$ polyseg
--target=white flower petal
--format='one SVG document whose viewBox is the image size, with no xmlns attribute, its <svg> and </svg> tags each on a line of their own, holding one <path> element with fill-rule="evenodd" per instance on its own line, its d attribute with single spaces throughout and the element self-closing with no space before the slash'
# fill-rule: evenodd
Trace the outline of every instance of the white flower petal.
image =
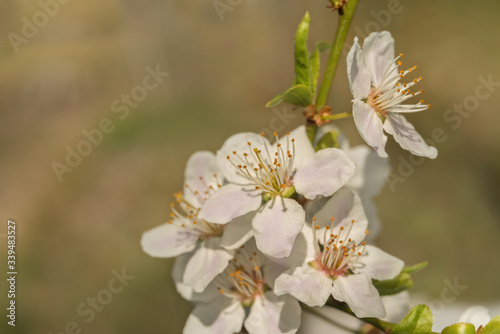
<svg viewBox="0 0 500 334">
<path fill-rule="evenodd" d="M 238 133 L 228 138 L 223 145 L 220 150 L 217 151 L 216 157 L 219 168 L 224 174 L 229 181 L 236 183 L 247 184 L 248 180 L 244 177 L 240 175 L 239 169 L 233 166 L 229 160 L 228 162 L 227 156 L 229 156 L 235 165 L 242 164 L 232 152 L 237 152 L 238 155 L 243 158 L 244 153 L 251 155 L 255 154 L 250 149 L 249 143 L 251 143 L 253 148 L 258 147 L 263 147 L 263 143 L 265 143 L 271 147 L 271 146 L 268 140 L 260 135 L 255 133 Z"/>
<path fill-rule="evenodd" d="M 304 265 L 304 264 L 314 260 L 315 256 L 316 256 L 313 244 L 312 229 L 305 223 L 302 230 L 298 235 L 296 239 L 290 255 L 287 257 L 279 259 L 268 257 L 266 257 L 266 262 L 262 265 L 264 277 L 266 277 L 266 282 L 272 289 L 274 286 L 274 282 L 278 276 L 289 269 Z"/>
<path fill-rule="evenodd" d="M 317 306 L 323 306 L 330 296 L 333 282 L 324 272 L 317 270 L 306 264 L 305 265 L 294 269 L 284 273 L 277 278 L 274 285 L 274 291 L 276 295 L 290 294 L 295 297 L 300 301 L 312 307 Z"/>
<path fill-rule="evenodd" d="M 407 289 L 399 293 L 393 295 L 381 296 L 382 302 L 387 312 L 386 317 L 381 319 L 388 322 L 397 323 L 403 319 L 405 315 L 409 312 L 410 308 L 410 295 Z"/>
<path fill-rule="evenodd" d="M 310 157 L 315 152 L 314 148 L 310 142 L 306 132 L 306 126 L 302 125 L 291 131 L 289 136 L 285 136 L 281 137 L 279 141 L 286 152 L 287 150 L 287 146 L 288 137 L 290 140 L 294 139 L 295 152 L 294 161 L 299 162 L 304 160 Z M 290 141 L 289 145 L 289 149 L 292 153 L 292 145 Z M 276 145 L 272 146 L 276 149 Z"/>
<path fill-rule="evenodd" d="M 220 247 L 220 238 L 211 237 L 203 241 L 187 263 L 183 278 L 183 283 L 191 287 L 196 292 L 202 292 L 213 279 L 227 267 L 228 263 L 233 257 L 234 251 L 229 251 Z"/>
<path fill-rule="evenodd" d="M 327 201 L 323 207 L 315 215 L 317 224 L 321 227 L 324 227 L 331 224 L 330 218 L 334 217 L 334 227 L 331 233 L 339 235 L 343 240 L 350 228 L 349 238 L 356 241 L 358 243 L 364 240 L 366 234 L 366 230 L 368 226 L 368 221 L 365 215 L 361 201 L 358 196 L 348 189 L 342 188 L 329 199 Z M 339 232 L 341 227 L 345 228 L 344 232 Z M 352 222 L 354 220 L 354 225 Z"/>
<path fill-rule="evenodd" d="M 333 283 L 332 294 L 333 298 L 339 301 L 346 302 L 357 317 L 361 318 L 368 317 L 375 317 L 380 318 L 385 317 L 386 312 L 378 292 L 372 283 L 370 278 L 364 275 L 357 275 L 340 276 L 336 278 Z"/>
<path fill-rule="evenodd" d="M 254 212 L 250 212 L 243 216 L 236 218 L 226 225 L 223 233 L 221 242 L 221 246 L 229 250 L 235 249 L 240 247 L 246 242 L 253 236 L 252 225 L 252 220 L 255 214 Z"/>
<path fill-rule="evenodd" d="M 259 208 L 262 200 L 260 193 L 247 187 L 243 187 L 235 184 L 228 184 L 223 186 L 209 198 L 207 200 L 201 208 L 198 214 L 198 218 L 205 220 L 208 222 L 218 224 L 225 224 L 229 222 L 233 219 L 244 215 Z"/>
<path fill-rule="evenodd" d="M 172 270 L 172 277 L 175 284 L 177 290 L 181 296 L 187 300 L 192 302 L 197 303 L 201 302 L 206 303 L 220 297 L 220 293 L 215 284 L 209 284 L 203 292 L 199 293 L 194 292 L 191 287 L 183 283 L 183 278 L 184 274 L 187 264 L 193 255 L 193 252 L 179 255 L 175 261 Z"/>
<path fill-rule="evenodd" d="M 296 332 L 300 325 L 300 320 L 301 309 L 298 302 L 292 296 L 283 296 L 277 297 L 271 291 L 267 291 L 263 296 L 259 296 L 255 299 L 248 316 L 244 323 L 244 325 L 249 334 L 292 334 Z"/>
<path fill-rule="evenodd" d="M 266 203 L 262 209 L 258 211 L 253 220 L 252 224 L 255 238 L 258 249 L 266 254 L 276 258 L 281 258 L 289 256 L 297 236 L 302 229 L 305 222 L 305 212 L 301 205 L 294 200 L 286 198 L 284 199 L 278 196 Z"/>
<path fill-rule="evenodd" d="M 471 306 L 465 310 L 459 318 L 457 322 L 471 323 L 477 328 L 486 325 L 491 319 L 489 311 L 486 307 L 482 306 Z"/>
<path fill-rule="evenodd" d="M 348 157 L 357 165 L 353 176 L 346 185 L 346 187 L 367 196 L 374 196 L 378 194 L 385 183 L 391 169 L 388 159 L 380 158 L 374 151 L 363 145 L 361 145 L 351 148 L 343 148 Z"/>
<path fill-rule="evenodd" d="M 358 42 L 358 38 L 355 37 L 353 46 L 351 48 L 347 56 L 347 73 L 349 81 L 350 88 L 354 98 L 357 99 L 364 99 L 369 95 L 371 87 L 371 75 L 366 66 L 365 60 Z"/>
<path fill-rule="evenodd" d="M 388 155 L 385 151 L 385 147 L 387 140 L 387 136 L 383 132 L 383 125 L 382 121 L 378 116 L 374 109 L 373 109 L 367 104 L 359 100 L 353 100 L 353 117 L 358 131 L 367 144 L 374 148 L 377 153 L 380 157 L 387 157 Z"/>
<path fill-rule="evenodd" d="M 244 309 L 239 301 L 228 298 L 224 296 L 221 296 L 212 302 L 207 304 L 203 303 L 196 306 L 193 311 L 189 316 L 183 331 L 184 334 L 230 334 L 239 333 L 242 328 L 245 315 Z"/>
<path fill-rule="evenodd" d="M 189 252 L 194 249 L 199 238 L 199 234 L 190 231 L 186 229 L 181 229 L 174 224 L 165 223 L 143 233 L 141 240 L 141 245 L 144 252 L 153 257 L 174 257 L 184 253 Z"/>
<path fill-rule="evenodd" d="M 368 241 L 375 240 L 380 233 L 382 229 L 382 224 L 378 216 L 378 211 L 377 207 L 371 197 L 365 196 L 362 192 L 359 196 L 366 216 L 369 223 L 369 235 L 364 239 Z"/>
<path fill-rule="evenodd" d="M 372 245 L 366 245 L 365 251 L 363 255 L 352 269 L 354 273 L 357 273 L 365 275 L 373 279 L 382 280 L 386 280 L 394 278 L 400 273 L 404 266 L 404 262 L 401 260 L 387 253 Z"/>
<path fill-rule="evenodd" d="M 367 66 L 371 73 L 373 78 L 374 86 L 378 87 L 381 82 L 386 71 L 394 62 L 394 40 L 389 32 L 384 31 L 382 32 L 373 32 L 364 40 L 363 47 L 363 54 Z M 395 69 L 391 76 L 396 74 Z"/>
<path fill-rule="evenodd" d="M 217 181 L 214 175 L 220 172 L 216 162 L 215 154 L 208 151 L 200 151 L 195 153 L 189 158 L 185 171 L 185 185 L 188 185 L 192 191 L 186 190 L 184 192 L 184 196 L 189 202 L 198 207 L 200 207 L 202 203 L 199 196 L 194 195 L 194 190 L 203 193 L 209 185 L 217 186 Z M 202 176 L 203 180 L 200 179 Z"/>
<path fill-rule="evenodd" d="M 182 297 L 190 302 L 192 299 L 194 294 L 195 294 L 191 287 L 187 286 L 182 282 L 185 269 L 188 262 L 192 255 L 192 253 L 185 253 L 187 254 L 182 254 L 176 258 L 172 270 L 172 278 L 175 284 L 177 290 Z"/>
<path fill-rule="evenodd" d="M 304 161 L 297 167 L 297 171 L 293 178 L 293 183 L 297 192 L 307 198 L 313 200 L 317 195 L 330 196 L 348 182 L 354 173 L 355 165 L 347 156 L 343 151 L 335 148 L 327 148 L 317 152 Z"/>
<path fill-rule="evenodd" d="M 393 113 L 388 113 L 388 117 L 384 124 L 385 131 L 393 136 L 396 142 L 404 149 L 415 155 L 425 157 L 432 159 L 436 158 L 438 153 L 436 148 L 427 145 L 421 136 L 415 129 L 413 125 L 407 121 L 405 117 L 401 115 Z"/>
</svg>

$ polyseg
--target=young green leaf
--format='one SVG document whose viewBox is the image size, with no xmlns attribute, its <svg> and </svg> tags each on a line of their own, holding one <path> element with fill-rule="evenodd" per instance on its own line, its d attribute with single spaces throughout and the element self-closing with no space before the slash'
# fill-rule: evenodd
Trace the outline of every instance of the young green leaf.
<svg viewBox="0 0 500 334">
<path fill-rule="evenodd" d="M 474 334 L 476 333 L 474 325 L 467 323 L 457 323 L 442 329 L 444 330 L 440 333 L 443 334 Z"/>
<path fill-rule="evenodd" d="M 303 85 L 297 85 L 290 88 L 277 96 L 270 101 L 266 103 L 265 107 L 273 107 L 277 105 L 283 101 L 283 100 L 290 103 L 295 105 L 306 106 L 310 105 L 312 100 L 309 88 Z"/>
<path fill-rule="evenodd" d="M 424 262 L 418 263 L 414 265 L 403 268 L 402 272 L 409 273 L 415 273 L 425 268 L 428 264 L 428 262 L 426 261 Z"/>
<path fill-rule="evenodd" d="M 310 57 L 311 71 L 312 79 L 311 96 L 314 98 L 316 95 L 316 89 L 319 77 L 320 67 L 320 60 L 319 55 L 320 53 L 317 47 Z"/>
<path fill-rule="evenodd" d="M 312 78 L 310 61 L 309 54 L 307 48 L 307 38 L 309 29 L 310 17 L 309 13 L 307 11 L 298 27 L 295 38 L 295 75 L 294 86 L 302 84 L 307 87 L 312 88 Z"/>
<path fill-rule="evenodd" d="M 427 334 L 432 333 L 432 329 L 433 319 L 432 313 L 429 308 L 425 305 L 415 305 L 410 311 L 399 323 L 395 325 L 391 334 Z"/>
<path fill-rule="evenodd" d="M 339 148 L 339 143 L 338 138 L 340 134 L 338 131 L 332 130 L 328 132 L 318 141 L 318 142 L 315 147 L 315 151 L 318 151 L 327 148 Z"/>
<path fill-rule="evenodd" d="M 499 334 L 500 332 L 500 316 L 496 316 L 487 324 L 484 327 L 481 333 L 482 334 Z"/>
<path fill-rule="evenodd" d="M 381 281 L 373 280 L 373 284 L 378 291 L 381 296 L 389 295 L 393 295 L 403 291 L 411 288 L 414 284 L 410 274 L 402 272 L 394 278 L 389 280 L 385 280 Z"/>
</svg>

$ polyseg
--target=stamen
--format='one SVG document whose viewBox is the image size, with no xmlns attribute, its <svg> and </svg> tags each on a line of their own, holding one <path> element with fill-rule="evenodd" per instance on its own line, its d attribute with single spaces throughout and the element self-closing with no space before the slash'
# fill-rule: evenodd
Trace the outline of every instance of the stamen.
<svg viewBox="0 0 500 334">
<path fill-rule="evenodd" d="M 275 131 L 276 146 L 272 156 L 271 153 L 271 148 L 263 133 L 261 133 L 262 141 L 262 145 L 264 148 L 265 154 L 250 142 L 246 142 L 250 153 L 243 153 L 241 154 L 236 151 L 232 152 L 234 157 L 239 164 L 232 161 L 233 159 L 228 154 L 227 158 L 240 175 L 244 177 L 254 186 L 256 190 L 273 194 L 279 194 L 290 185 L 291 177 L 293 170 L 293 164 L 295 153 L 294 139 L 290 139 L 287 132 L 286 151 L 283 144 L 279 142 L 278 134 Z"/>
<path fill-rule="evenodd" d="M 338 228 L 340 234 L 336 235 L 330 233 L 330 229 L 333 229 L 333 216 L 331 219 L 331 226 L 327 225 L 322 231 L 323 235 L 323 248 L 320 247 L 317 236 L 320 232 L 319 225 L 314 225 L 317 218 L 313 217 L 313 241 L 316 254 L 316 260 L 314 262 L 313 267 L 323 271 L 330 277 L 334 278 L 338 276 L 343 276 L 349 273 L 349 271 L 364 253 L 366 246 L 366 242 L 359 243 L 350 236 L 353 227 L 356 221 L 352 220 L 347 230 L 343 225 Z M 357 248 L 361 245 L 361 249 Z"/>
</svg>

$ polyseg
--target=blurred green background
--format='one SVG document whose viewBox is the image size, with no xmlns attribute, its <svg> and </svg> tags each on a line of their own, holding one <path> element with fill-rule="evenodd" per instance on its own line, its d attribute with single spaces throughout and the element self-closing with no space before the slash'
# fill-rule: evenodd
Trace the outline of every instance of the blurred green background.
<svg viewBox="0 0 500 334">
<path fill-rule="evenodd" d="M 277 113 L 291 115 L 279 124 L 290 130 L 304 121 L 300 111 L 281 104 L 275 111 L 263 108 L 266 102 L 291 84 L 293 77 L 293 38 L 296 27 L 307 9 L 312 15 L 310 46 L 316 41 L 332 39 L 338 17 L 326 9 L 327 1 L 242 0 L 233 4 L 220 20 L 212 1 L 170 0 L 77 0 L 51 8 L 56 13 L 30 38 L 19 40 L 17 54 L 11 42 L 12 33 L 22 36 L 23 16 L 32 22 L 34 14 L 44 24 L 38 1 L 0 1 L 0 27 L 4 36 L 0 41 L 0 199 L 2 255 L 6 250 L 6 218 L 17 221 L 17 333 L 61 333 L 72 320 L 86 333 L 180 333 L 191 306 L 177 295 L 170 279 L 171 260 L 150 258 L 142 252 L 139 242 L 142 232 L 167 221 L 172 194 L 182 188 L 183 170 L 188 157 L 197 150 L 217 150 L 229 135 L 242 131 L 258 131 L 271 125 Z M 468 286 L 456 302 L 489 304 L 499 301 L 500 179 L 500 86 L 459 122 L 446 122 L 442 116 L 456 104 L 471 102 L 481 76 L 499 82 L 500 2 L 455 0 L 429 1 L 400 0 L 399 13 L 388 15 L 388 0 L 361 1 L 353 24 L 354 31 L 389 30 L 396 39 L 396 52 L 404 52 L 404 65 L 419 65 L 417 74 L 425 78 L 419 85 L 432 109 L 407 117 L 427 139 L 435 128 L 443 128 L 448 140 L 438 145 L 439 159 L 426 161 L 392 191 L 387 186 L 376 200 L 384 227 L 378 243 L 410 264 L 429 259 L 431 265 L 416 277 L 415 293 L 439 299 L 446 280 Z M 82 131 L 97 128 L 102 118 L 109 118 L 115 127 L 71 173 L 65 173 L 60 183 L 52 167 L 53 161 L 64 163 L 67 145 L 74 149 L 83 138 Z M 170 75 L 123 119 L 110 108 L 113 101 L 142 83 L 148 65 Z M 136 277 L 87 323 L 88 317 L 77 314 L 77 307 L 106 289 L 115 269 Z M 342 59 L 329 101 L 335 112 L 349 111 L 351 97 Z M 409 155 L 389 139 L 388 149 L 393 167 L 397 170 L 400 156 L 407 160 Z M 353 144 L 362 144 L 351 119 L 338 122 Z M 4 278 L 0 284 L 4 311 L 6 286 Z M 7 328 L 3 312 L 1 328 Z"/>
</svg>

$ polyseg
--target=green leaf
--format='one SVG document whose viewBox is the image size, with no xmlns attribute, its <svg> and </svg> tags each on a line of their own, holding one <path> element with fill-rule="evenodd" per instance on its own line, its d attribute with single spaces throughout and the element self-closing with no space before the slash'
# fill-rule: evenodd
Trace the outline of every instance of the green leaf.
<svg viewBox="0 0 500 334">
<path fill-rule="evenodd" d="M 312 79 L 311 77 L 312 83 L 311 92 L 311 96 L 314 97 L 316 96 L 316 89 L 319 77 L 320 67 L 320 59 L 319 55 L 320 53 L 317 47 L 314 52 L 310 57 L 311 71 Z"/>
<path fill-rule="evenodd" d="M 380 295 L 392 295 L 408 289 L 412 287 L 414 283 L 410 273 L 415 273 L 421 270 L 427 266 L 427 262 L 422 262 L 417 264 L 403 268 L 400 274 L 393 279 L 381 281 L 373 280 L 373 283 L 379 292 Z"/>
<path fill-rule="evenodd" d="M 482 334 L 496 334 L 500 333 L 500 316 L 496 316 L 487 324 L 484 327 L 481 333 Z"/>
<path fill-rule="evenodd" d="M 298 27 L 295 38 L 295 75 L 294 86 L 302 84 L 307 87 L 312 88 L 312 81 L 311 68 L 309 54 L 307 48 L 307 38 L 309 29 L 310 17 L 309 13 L 307 11 Z"/>
<path fill-rule="evenodd" d="M 451 325 L 443 329 L 442 334 L 474 334 L 476 333 L 474 325 L 467 323 L 458 323 Z"/>
<path fill-rule="evenodd" d="M 413 281 L 410 274 L 403 272 L 402 271 L 399 275 L 392 279 L 388 280 L 379 281 L 377 280 L 373 280 L 373 284 L 378 291 L 381 296 L 389 295 L 393 295 L 403 291 L 409 289 L 413 286 Z"/>
<path fill-rule="evenodd" d="M 338 138 L 340 134 L 338 131 L 332 130 L 328 132 L 318 141 L 318 142 L 315 147 L 315 151 L 318 151 L 327 148 L 339 148 L 339 143 Z"/>
<path fill-rule="evenodd" d="M 414 265 L 403 268 L 402 272 L 409 273 L 415 273 L 425 268 L 428 264 L 428 262 L 426 261 L 424 262 L 418 263 Z"/>
<path fill-rule="evenodd" d="M 433 320 L 432 313 L 429 308 L 425 305 L 417 305 L 410 310 L 410 311 L 399 323 L 395 325 L 391 334 L 427 334 L 432 333 L 432 328 Z"/>
<path fill-rule="evenodd" d="M 283 101 L 283 100 L 290 103 L 295 105 L 306 106 L 310 105 L 312 100 L 309 88 L 304 85 L 297 85 L 290 88 L 277 96 L 270 101 L 266 103 L 265 107 L 273 107 L 277 105 Z"/>
<path fill-rule="evenodd" d="M 304 106 L 309 106 L 312 102 L 314 96 L 319 75 L 319 52 L 317 49 L 311 56 L 309 53 L 307 47 L 307 42 L 310 20 L 310 16 L 307 11 L 298 27 L 295 38 L 295 77 L 292 87 L 283 93 L 277 96 L 266 104 L 266 107 L 272 107 L 284 101 L 288 102 L 295 105 Z"/>
</svg>

